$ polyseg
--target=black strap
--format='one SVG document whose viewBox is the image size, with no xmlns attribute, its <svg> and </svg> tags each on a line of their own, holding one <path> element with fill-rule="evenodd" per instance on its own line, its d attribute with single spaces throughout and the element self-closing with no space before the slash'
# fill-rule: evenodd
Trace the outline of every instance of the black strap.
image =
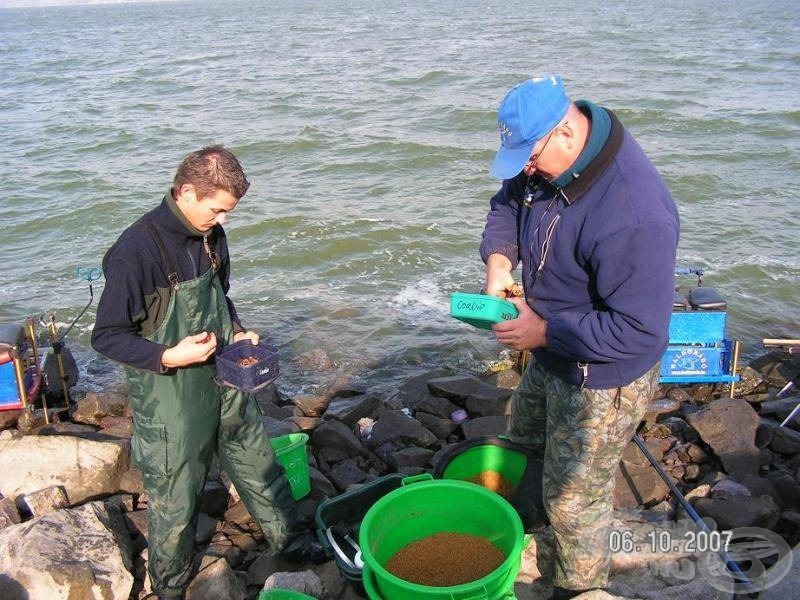
<svg viewBox="0 0 800 600">
<path fill-rule="evenodd" d="M 178 276 L 176 271 L 173 269 L 172 264 L 168 257 L 165 246 L 162 239 L 153 225 L 145 221 L 144 220 L 143 224 L 150 234 L 157 246 L 162 258 L 167 273 L 168 273 L 167 277 L 170 284 L 173 288 L 177 290 L 179 286 Z"/>
</svg>

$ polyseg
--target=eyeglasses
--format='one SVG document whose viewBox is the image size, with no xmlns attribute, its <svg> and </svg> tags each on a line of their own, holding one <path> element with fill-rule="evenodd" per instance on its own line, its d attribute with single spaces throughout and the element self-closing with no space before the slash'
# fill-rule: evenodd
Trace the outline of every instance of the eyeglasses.
<svg viewBox="0 0 800 600">
<path fill-rule="evenodd" d="M 539 152 L 533 153 L 523 168 L 523 170 L 532 171 L 536 169 L 539 161 L 553 135 L 557 129 L 563 125 L 567 125 L 568 121 L 557 124 L 549 133 L 545 142 Z"/>
</svg>

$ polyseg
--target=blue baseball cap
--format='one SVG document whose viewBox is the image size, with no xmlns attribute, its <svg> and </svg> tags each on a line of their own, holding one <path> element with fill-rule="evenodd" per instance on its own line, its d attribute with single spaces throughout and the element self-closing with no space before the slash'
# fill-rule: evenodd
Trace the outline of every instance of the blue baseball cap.
<svg viewBox="0 0 800 600">
<path fill-rule="evenodd" d="M 500 179 L 509 179 L 519 174 L 529 159 L 535 144 L 557 125 L 567 112 L 570 102 L 565 92 L 562 79 L 557 75 L 527 80 L 515 86 L 507 93 L 500 106 L 497 119 L 500 132 L 500 146 L 490 168 L 491 175 Z"/>
</svg>

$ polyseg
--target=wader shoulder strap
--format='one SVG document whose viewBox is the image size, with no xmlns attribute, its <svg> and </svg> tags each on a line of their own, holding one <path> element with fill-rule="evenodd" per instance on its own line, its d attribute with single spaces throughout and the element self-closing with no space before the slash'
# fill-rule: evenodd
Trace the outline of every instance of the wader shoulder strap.
<svg viewBox="0 0 800 600">
<path fill-rule="evenodd" d="M 143 224 L 150 234 L 156 244 L 160 253 L 167 273 L 167 277 L 170 284 L 176 291 L 179 286 L 179 282 L 177 272 L 173 269 L 172 264 L 168 257 L 165 246 L 161 237 L 157 232 L 155 227 L 151 224 L 147 222 L 143 222 Z"/>
</svg>

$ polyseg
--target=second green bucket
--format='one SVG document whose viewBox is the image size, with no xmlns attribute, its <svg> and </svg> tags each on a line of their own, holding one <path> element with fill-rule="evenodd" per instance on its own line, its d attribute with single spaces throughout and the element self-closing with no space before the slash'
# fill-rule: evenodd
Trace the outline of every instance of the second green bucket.
<svg viewBox="0 0 800 600">
<path fill-rule="evenodd" d="M 275 452 L 278 461 L 284 468 L 286 476 L 289 482 L 293 498 L 298 501 L 310 492 L 310 483 L 308 461 L 306 446 L 309 436 L 304 433 L 293 433 L 270 439 L 271 446 Z"/>
<path fill-rule="evenodd" d="M 478 485 L 458 480 L 434 480 L 418 476 L 404 479 L 404 486 L 384 496 L 371 507 L 360 525 L 359 540 L 366 571 L 370 572 L 375 591 L 372 600 L 452 600 L 465 598 L 495 600 L 513 595 L 513 585 L 519 566 L 524 540 L 523 527 L 519 516 L 511 505 L 500 496 Z M 436 587 L 417 584 L 398 578 L 385 568 L 390 558 L 410 543 L 443 531 L 479 536 L 488 540 L 504 553 L 506 558 L 494 571 L 479 579 L 454 586 Z"/>
</svg>

